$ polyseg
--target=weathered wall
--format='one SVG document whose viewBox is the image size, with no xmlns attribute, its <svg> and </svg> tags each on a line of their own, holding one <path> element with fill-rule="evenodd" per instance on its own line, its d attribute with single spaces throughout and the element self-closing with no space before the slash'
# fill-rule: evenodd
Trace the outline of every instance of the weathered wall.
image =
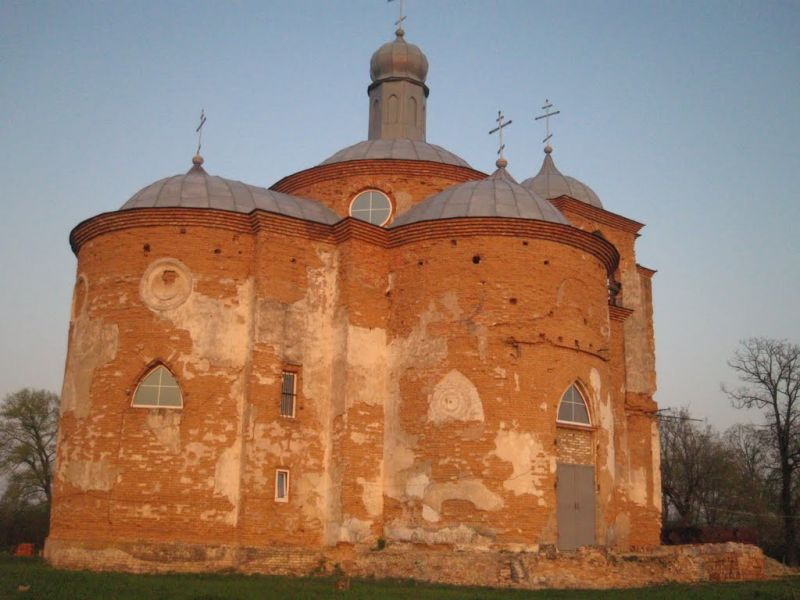
<svg viewBox="0 0 800 600">
<path fill-rule="evenodd" d="M 555 471 L 556 463 L 556 410 L 563 392 L 576 380 L 586 389 L 594 424 L 610 418 L 608 365 L 600 351 L 609 345 L 609 327 L 604 267 L 598 261 L 579 251 L 550 241 L 487 237 L 419 241 L 399 247 L 392 262 L 391 351 L 391 386 L 387 396 L 385 457 L 386 499 L 384 516 L 387 538 L 435 543 L 476 544 L 512 543 L 517 544 L 555 543 L 556 537 Z M 603 503 L 612 496 L 613 475 L 607 472 L 608 445 L 613 443 L 609 433 L 598 429 L 598 536 L 604 536 Z"/>
<path fill-rule="evenodd" d="M 370 547 L 380 539 L 455 547 L 528 549 L 557 542 L 556 467 L 558 461 L 595 466 L 597 541 L 622 548 L 657 544 L 660 521 L 657 452 L 650 395 L 629 390 L 629 358 L 627 321 L 638 311 L 608 306 L 607 277 L 612 248 L 595 248 L 596 239 L 567 241 L 569 227 L 519 236 L 511 219 L 493 234 L 471 224 L 453 238 L 419 227 L 396 233 L 353 222 L 331 228 L 273 216 L 239 217 L 234 225 L 162 225 L 151 214 L 130 212 L 88 224 L 81 234 L 64 389 L 49 559 L 68 563 L 80 544 L 107 546 L 116 557 L 121 542 L 135 547 L 136 557 L 169 543 L 208 545 L 212 563 L 242 549 L 266 548 L 278 541 L 287 547 L 318 548 L 340 544 Z M 182 410 L 131 408 L 131 398 L 139 379 L 158 361 L 174 372 L 185 396 Z M 555 427 L 559 398 L 575 382 L 588 401 L 591 427 Z M 282 370 L 298 373 L 297 416 L 289 419 L 278 414 Z M 275 503 L 275 470 L 291 471 L 289 502 Z M 644 271 L 640 307 L 651 325 L 649 274 Z M 179 569 L 186 564 L 181 550 L 164 556 Z M 340 179 L 325 193 L 339 194 Z"/>
</svg>

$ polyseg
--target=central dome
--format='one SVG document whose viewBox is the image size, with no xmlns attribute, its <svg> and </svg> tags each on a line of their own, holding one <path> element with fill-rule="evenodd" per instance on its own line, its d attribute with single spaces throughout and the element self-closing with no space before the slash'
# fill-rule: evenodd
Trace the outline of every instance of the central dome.
<svg viewBox="0 0 800 600">
<path fill-rule="evenodd" d="M 407 43 L 404 38 L 404 32 L 399 28 L 396 32 L 396 39 L 381 46 L 372 56 L 370 63 L 370 75 L 373 82 L 391 78 L 409 78 L 424 84 L 428 71 L 428 62 L 426 57 L 419 47 L 413 44 Z"/>
</svg>

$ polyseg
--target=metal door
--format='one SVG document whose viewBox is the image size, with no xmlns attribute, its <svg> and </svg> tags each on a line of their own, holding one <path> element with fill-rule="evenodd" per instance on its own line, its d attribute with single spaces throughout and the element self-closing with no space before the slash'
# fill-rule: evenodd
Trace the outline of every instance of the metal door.
<svg viewBox="0 0 800 600">
<path fill-rule="evenodd" d="M 558 463 L 557 468 L 557 510 L 558 532 L 558 547 L 562 550 L 573 550 L 582 545 L 595 545 L 595 495 L 594 470 L 593 466 Z"/>
</svg>

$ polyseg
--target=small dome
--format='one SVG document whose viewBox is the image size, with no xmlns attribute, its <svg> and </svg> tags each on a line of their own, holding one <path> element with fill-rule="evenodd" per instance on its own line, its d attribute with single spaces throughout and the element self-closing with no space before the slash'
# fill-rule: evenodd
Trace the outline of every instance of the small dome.
<svg viewBox="0 0 800 600">
<path fill-rule="evenodd" d="M 470 168 L 469 164 L 461 158 L 439 146 L 422 141 L 406 139 L 377 139 L 363 141 L 343 149 L 323 161 L 321 165 L 344 162 L 354 160 L 382 159 L 415 160 L 434 162 Z"/>
<path fill-rule="evenodd" d="M 551 155 L 552 149 L 548 146 L 545 150 L 546 155 L 539 172 L 534 177 L 524 180 L 521 185 L 549 200 L 565 195 L 598 208 L 603 208 L 601 201 L 595 192 L 587 185 L 572 177 L 563 175 L 556 167 Z"/>
<path fill-rule="evenodd" d="M 407 43 L 404 38 L 404 33 L 402 29 L 397 29 L 395 40 L 382 45 L 372 56 L 370 63 L 370 75 L 373 82 L 389 78 L 409 78 L 424 83 L 428 72 L 428 61 L 423 52 L 415 45 Z"/>
<path fill-rule="evenodd" d="M 164 178 L 145 187 L 131 197 L 119 210 L 146 208 L 176 207 L 183 208 L 207 208 L 247 214 L 257 209 L 321 223 L 333 224 L 342 219 L 328 208 L 316 201 L 301 198 L 232 180 L 210 175 L 202 168 L 202 158 L 196 156 L 193 160 L 194 166 L 185 174 Z"/>
<path fill-rule="evenodd" d="M 568 221 L 554 206 L 531 191 L 519 185 L 504 168 L 500 167 L 490 176 L 485 179 L 454 185 L 418 204 L 396 218 L 390 227 L 396 227 L 416 222 L 463 217 L 503 217 L 532 219 L 569 225 Z"/>
</svg>

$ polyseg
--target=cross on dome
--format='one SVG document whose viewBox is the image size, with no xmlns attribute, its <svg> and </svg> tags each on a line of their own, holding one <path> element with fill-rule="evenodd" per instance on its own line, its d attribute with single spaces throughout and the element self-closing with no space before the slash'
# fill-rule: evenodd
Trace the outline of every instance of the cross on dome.
<svg viewBox="0 0 800 600">
<path fill-rule="evenodd" d="M 404 4 L 404 0 L 399 0 L 399 15 L 398 20 L 396 20 L 394 24 L 397 26 L 396 35 L 401 36 L 405 33 L 402 27 L 402 23 L 406 18 L 403 13 Z M 389 2 L 393 2 L 395 0 L 386 0 Z"/>
<path fill-rule="evenodd" d="M 493 129 L 488 133 L 491 135 L 498 132 L 499 146 L 497 153 L 498 157 L 495 165 L 499 168 L 503 168 L 508 165 L 503 153 L 505 146 L 503 139 L 503 129 L 508 125 L 512 124 L 512 120 L 504 121 L 505 117 L 499 109 L 496 121 L 499 125 Z"/>
<path fill-rule="evenodd" d="M 552 137 L 553 135 L 550 130 L 549 118 L 558 114 L 560 114 L 560 110 L 550 112 L 550 110 L 554 105 L 546 98 L 545 103 L 541 108 L 546 112 L 543 114 L 534 118 L 534 120 L 538 120 L 545 119 L 546 129 L 546 136 L 542 142 L 546 144 Z M 552 151 L 552 147 L 548 144 L 544 148 L 545 153 L 550 154 Z"/>
<path fill-rule="evenodd" d="M 200 157 L 201 144 L 202 140 L 202 129 L 206 121 L 206 118 L 204 113 L 204 109 L 201 109 L 199 124 L 195 131 L 198 135 L 198 142 L 197 146 L 196 157 Z M 201 163 L 202 165 L 202 158 Z"/>
</svg>

